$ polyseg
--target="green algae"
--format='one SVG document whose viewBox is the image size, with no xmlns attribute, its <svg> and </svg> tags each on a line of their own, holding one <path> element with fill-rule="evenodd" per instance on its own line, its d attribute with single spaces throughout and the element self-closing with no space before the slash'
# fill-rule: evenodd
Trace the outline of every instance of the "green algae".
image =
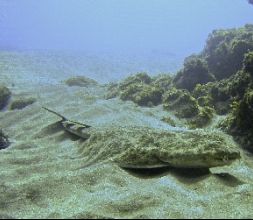
<svg viewBox="0 0 253 220">
<path fill-rule="evenodd" d="M 199 112 L 197 101 L 194 97 L 192 97 L 188 91 L 184 90 L 179 90 L 175 88 L 172 88 L 172 89 L 166 92 L 163 97 L 163 105 L 164 109 L 170 111 L 174 111 L 176 116 L 178 116 L 180 118 L 190 118 L 196 116 Z"/>
<path fill-rule="evenodd" d="M 177 88 L 184 89 L 188 89 L 186 90 L 192 91 L 197 84 L 206 84 L 207 82 L 214 81 L 215 77 L 209 72 L 208 67 L 206 61 L 199 56 L 195 55 L 186 58 L 184 62 L 184 66 L 183 69 L 178 72 L 173 81 Z"/>
</svg>

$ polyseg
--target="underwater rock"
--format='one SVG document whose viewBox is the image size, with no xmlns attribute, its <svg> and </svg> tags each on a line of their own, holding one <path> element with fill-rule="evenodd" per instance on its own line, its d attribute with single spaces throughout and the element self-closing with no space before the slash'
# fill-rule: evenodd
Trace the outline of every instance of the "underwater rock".
<svg viewBox="0 0 253 220">
<path fill-rule="evenodd" d="M 197 101 L 194 97 L 191 96 L 189 92 L 185 90 L 181 90 L 174 88 L 172 88 L 164 94 L 163 99 L 163 108 L 169 111 L 175 111 L 176 116 L 180 118 L 190 118 L 196 116 L 199 112 Z"/>
<path fill-rule="evenodd" d="M 170 89 L 173 85 L 172 84 L 172 78 L 171 74 L 160 74 L 152 78 L 152 82 L 151 85 L 162 90 L 164 92 L 165 92 Z"/>
<path fill-rule="evenodd" d="M 249 149 L 252 150 L 253 138 L 253 89 L 248 89 L 248 90 L 245 94 L 242 100 L 234 103 L 234 109 L 231 115 L 228 116 L 227 123 L 231 134 L 237 135 L 242 137 L 241 140 L 246 139 L 245 147 L 251 148 Z"/>
<path fill-rule="evenodd" d="M 76 77 L 72 77 L 66 80 L 65 83 L 69 86 L 73 86 L 86 87 L 99 85 L 97 84 L 99 83 L 94 80 L 83 76 L 74 76 Z"/>
<path fill-rule="evenodd" d="M 149 85 L 141 84 L 137 84 L 137 83 L 131 85 L 123 91 L 121 92 L 120 97 L 122 100 L 127 101 L 125 100 L 130 100 L 137 104 L 141 106 L 151 106 L 160 104 L 162 99 L 162 91 Z"/>
<path fill-rule="evenodd" d="M 105 97 L 107 99 L 114 98 L 119 96 L 121 100 L 125 101 L 129 100 L 141 106 L 150 106 L 148 107 L 155 106 L 161 104 L 162 100 L 162 96 L 164 92 L 171 88 L 172 84 L 172 77 L 168 74 L 161 74 L 151 78 L 147 73 L 141 72 L 130 76 L 125 79 L 119 83 L 111 83 L 107 85 L 107 93 Z"/>
<path fill-rule="evenodd" d="M 242 68 L 243 64 L 244 54 L 253 49 L 253 25 L 248 24 L 241 28 L 237 28 L 222 30 L 215 30 L 209 35 L 207 40 L 206 45 L 201 55 L 207 62 L 210 72 L 214 74 L 217 80 L 219 80 L 230 77 L 232 75 Z"/>
<path fill-rule="evenodd" d="M 10 91 L 7 87 L 3 86 L 0 85 L 0 110 L 1 110 L 6 107 L 11 96 L 11 92 Z"/>
<path fill-rule="evenodd" d="M 167 116 L 165 118 L 164 116 L 161 120 L 166 123 L 172 126 L 172 127 L 176 127 L 176 123 L 175 122 L 171 117 Z"/>
<path fill-rule="evenodd" d="M 152 80 L 150 76 L 147 73 L 143 72 L 139 72 L 141 73 L 137 73 L 128 77 L 121 82 L 120 81 L 119 88 L 120 90 L 124 90 L 130 86 L 130 85 L 135 84 L 150 84 Z"/>
<path fill-rule="evenodd" d="M 21 109 L 22 109 L 30 105 L 31 105 L 36 102 L 36 99 L 31 97 L 28 98 L 22 97 L 20 98 L 19 98 L 15 100 L 12 101 L 10 105 L 10 110 Z"/>
<path fill-rule="evenodd" d="M 186 90 L 181 90 L 174 88 L 165 93 L 163 99 L 163 106 L 165 110 L 172 111 L 177 117 L 187 119 L 187 123 L 186 124 L 191 128 L 202 128 L 208 125 L 211 121 L 213 117 L 215 111 L 212 105 L 212 99 L 208 96 L 201 96 L 200 98 L 196 99 Z"/>
<path fill-rule="evenodd" d="M 118 83 L 114 83 L 112 82 L 106 85 L 107 89 L 106 96 L 105 94 L 105 99 L 108 99 L 117 98 L 115 97 L 119 96 L 119 92 Z"/>
<path fill-rule="evenodd" d="M 227 80 L 222 80 L 220 81 L 210 82 L 206 84 L 202 85 L 201 84 L 197 84 L 192 94 L 198 100 L 198 104 L 203 107 L 207 107 L 214 108 L 217 114 L 225 114 L 229 112 L 230 110 L 230 97 L 231 97 L 229 89 L 229 81 Z"/>
<path fill-rule="evenodd" d="M 213 115 L 215 111 L 214 109 L 207 106 L 203 107 L 200 107 L 199 113 L 192 119 L 188 122 L 188 126 L 193 129 L 194 128 L 202 128 L 208 125 L 211 121 L 213 117 Z"/>
<path fill-rule="evenodd" d="M 112 83 L 108 85 L 106 97 L 107 99 L 112 98 L 119 96 L 121 100 L 126 101 L 132 101 L 137 104 L 141 106 L 153 106 L 158 105 L 160 104 L 162 100 L 162 96 L 163 92 L 162 88 L 157 87 L 151 84 L 152 82 L 152 78 L 145 73 L 139 73 L 135 74 L 128 77 L 118 84 Z"/>
<path fill-rule="evenodd" d="M 0 130 L 0 150 L 7 148 L 10 144 L 10 143 L 7 136 L 5 135 L 1 129 Z"/>
<path fill-rule="evenodd" d="M 185 59 L 184 65 L 183 69 L 178 72 L 173 80 L 174 85 L 178 88 L 182 89 L 186 89 L 192 91 L 196 84 L 205 84 L 212 81 L 216 80 L 220 80 L 228 78 L 233 75 L 240 70 L 243 66 L 243 62 L 245 54 L 253 50 L 253 24 L 246 24 L 244 27 L 240 28 L 225 29 L 215 30 L 209 35 L 204 48 L 200 53 L 196 55 L 194 54 Z M 247 58 L 249 61 L 252 59 L 250 53 Z M 249 65 L 245 65 L 250 69 L 250 63 L 251 62 L 247 62 Z"/>
<path fill-rule="evenodd" d="M 242 99 L 246 91 L 252 82 L 252 78 L 250 74 L 251 73 L 246 72 L 242 70 L 240 71 L 239 71 L 234 75 L 227 80 L 228 82 L 228 92 L 230 96 L 235 98 Z"/>
<path fill-rule="evenodd" d="M 249 51 L 251 52 L 246 53 L 244 57 L 244 61 L 243 63 L 244 67 L 244 71 L 250 73 L 252 77 L 253 75 L 253 51 Z"/>
<path fill-rule="evenodd" d="M 209 73 L 207 64 L 205 60 L 200 57 L 196 55 L 193 55 L 185 59 L 184 64 L 184 68 L 180 71 L 178 72 L 173 81 L 177 88 L 182 89 L 186 89 L 190 91 L 192 91 L 197 84 L 204 84 L 208 82 L 216 80 L 215 79 L 215 77 L 210 73 Z"/>
<path fill-rule="evenodd" d="M 201 84 L 197 84 L 192 93 L 194 97 L 198 99 L 198 104 L 201 106 L 208 106 L 215 109 L 217 114 L 222 115 L 227 114 L 231 110 L 230 106 L 231 100 L 235 98 L 238 99 L 242 99 L 245 93 L 245 92 L 252 83 L 252 78 L 249 73 L 244 71 L 245 70 L 241 70 L 227 79 L 219 80 L 221 81 L 210 82 L 206 84 L 202 85 Z"/>
</svg>

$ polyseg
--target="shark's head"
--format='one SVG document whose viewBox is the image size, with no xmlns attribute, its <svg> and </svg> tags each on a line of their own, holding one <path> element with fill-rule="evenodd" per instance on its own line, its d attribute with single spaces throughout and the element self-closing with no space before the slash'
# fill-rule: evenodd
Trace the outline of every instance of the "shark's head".
<svg viewBox="0 0 253 220">
<path fill-rule="evenodd" d="M 189 150 L 188 152 L 180 152 L 176 153 L 176 151 L 174 154 L 168 153 L 166 156 L 166 153 L 160 157 L 161 161 L 169 163 L 170 165 L 174 167 L 187 168 L 208 168 L 229 165 L 236 160 L 241 158 L 240 151 L 236 149 L 232 148 L 231 149 L 227 148 L 221 148 L 219 149 L 215 148 L 217 149 L 213 149 L 202 151 L 193 151 Z"/>
<path fill-rule="evenodd" d="M 167 151 L 156 148 L 148 148 L 140 150 L 138 149 L 133 150 L 133 149 L 125 151 L 123 154 L 117 156 L 113 161 L 116 162 L 122 167 L 129 168 L 155 168 L 169 166 L 179 168 L 209 168 L 221 166 L 229 165 L 236 160 L 241 158 L 240 151 L 235 149 L 215 149 L 207 151 L 190 151 L 192 150 L 181 152 L 175 152 Z"/>
</svg>

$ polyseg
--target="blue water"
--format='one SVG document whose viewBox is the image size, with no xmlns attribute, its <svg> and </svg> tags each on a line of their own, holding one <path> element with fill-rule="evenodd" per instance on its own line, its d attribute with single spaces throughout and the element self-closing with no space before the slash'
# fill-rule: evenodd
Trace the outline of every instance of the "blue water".
<svg viewBox="0 0 253 220">
<path fill-rule="evenodd" d="M 61 78 L 73 75 L 84 75 L 95 79 L 101 82 L 106 82 L 120 79 L 130 74 L 140 71 L 144 71 L 152 75 L 159 73 L 175 73 L 182 65 L 184 58 L 192 53 L 197 53 L 203 48 L 207 36 L 213 29 L 238 27 L 248 23 L 252 23 L 253 6 L 245 0 L 139 0 L 6 0 L 0 0 L 0 42 L 1 62 L 0 71 L 7 71 L 11 78 L 11 73 L 19 74 L 26 79 L 28 75 L 30 79 L 44 81 L 57 82 Z M 2 51 L 12 51 L 7 53 Z"/>
<path fill-rule="evenodd" d="M 123 55 L 143 57 L 147 54 L 154 54 L 158 57 L 165 57 L 169 54 L 182 57 L 201 50 L 208 35 L 214 29 L 236 27 L 252 22 L 253 16 L 253 5 L 250 5 L 247 0 L 136 0 L 20 0 L 0 0 L 0 28 L 1 32 L 0 41 L 0 48 L 9 49 L 41 49 L 70 50 L 79 50 L 98 55 L 101 53 L 106 54 Z"/>
</svg>

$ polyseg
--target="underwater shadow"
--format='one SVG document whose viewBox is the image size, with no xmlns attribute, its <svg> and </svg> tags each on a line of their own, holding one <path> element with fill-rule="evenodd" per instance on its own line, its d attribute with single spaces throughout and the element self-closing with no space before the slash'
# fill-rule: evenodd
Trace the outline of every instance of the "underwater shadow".
<svg viewBox="0 0 253 220">
<path fill-rule="evenodd" d="M 2 150 L 8 148 L 11 144 L 10 140 L 9 142 L 9 137 L 5 135 L 1 129 L 0 130 L 0 150 Z"/>
<path fill-rule="evenodd" d="M 64 131 L 64 133 L 60 135 L 60 136 L 55 139 L 60 142 L 66 140 L 67 139 L 71 139 L 69 140 L 76 142 L 74 141 L 78 141 L 82 139 L 81 138 L 76 136 L 77 135 L 72 134 L 68 132 Z"/>
<path fill-rule="evenodd" d="M 62 130 L 62 126 L 60 121 L 53 123 L 43 128 L 37 133 L 33 136 L 36 138 L 42 138 L 47 135 L 48 136 L 54 135 L 55 134 L 61 131 Z"/>
<path fill-rule="evenodd" d="M 14 217 L 6 214 L 1 214 L 0 212 L 0 219 L 18 219 Z"/>
<path fill-rule="evenodd" d="M 147 179 L 158 178 L 168 175 L 170 171 L 170 168 L 168 167 L 164 167 L 160 168 L 154 168 L 144 169 L 146 168 L 141 169 L 125 168 L 121 168 L 129 174 L 135 177 L 143 179 Z"/>
<path fill-rule="evenodd" d="M 200 181 L 202 181 L 210 176 L 211 174 L 210 170 L 207 168 L 171 168 L 170 174 L 176 178 L 178 180 L 183 183 L 192 184 L 196 183 Z"/>
<path fill-rule="evenodd" d="M 231 187 L 237 187 L 237 186 L 245 184 L 245 182 L 244 182 L 230 174 L 226 173 L 221 173 L 217 174 L 212 174 L 215 176 L 225 185 Z"/>
<path fill-rule="evenodd" d="M 56 140 L 60 142 L 66 140 L 66 139 L 70 139 L 72 141 L 76 141 L 80 140 L 80 137 L 77 137 L 77 136 L 66 131 L 64 129 L 61 121 L 57 121 L 57 122 L 51 124 L 45 127 L 38 133 L 33 137 L 38 138 L 44 138 L 46 136 L 52 136 L 58 133 L 64 132 L 61 135 L 60 133 L 58 137 L 56 137 Z"/>
<path fill-rule="evenodd" d="M 121 168 L 124 170 L 129 174 L 134 176 L 138 178 L 145 179 L 159 178 L 164 176 L 171 175 L 177 178 L 180 182 L 189 183 L 194 183 L 202 180 L 206 178 L 211 174 L 209 170 L 210 169 L 188 169 L 176 168 L 168 167 L 164 167 L 162 168 L 142 169 L 137 169 Z"/>
</svg>

